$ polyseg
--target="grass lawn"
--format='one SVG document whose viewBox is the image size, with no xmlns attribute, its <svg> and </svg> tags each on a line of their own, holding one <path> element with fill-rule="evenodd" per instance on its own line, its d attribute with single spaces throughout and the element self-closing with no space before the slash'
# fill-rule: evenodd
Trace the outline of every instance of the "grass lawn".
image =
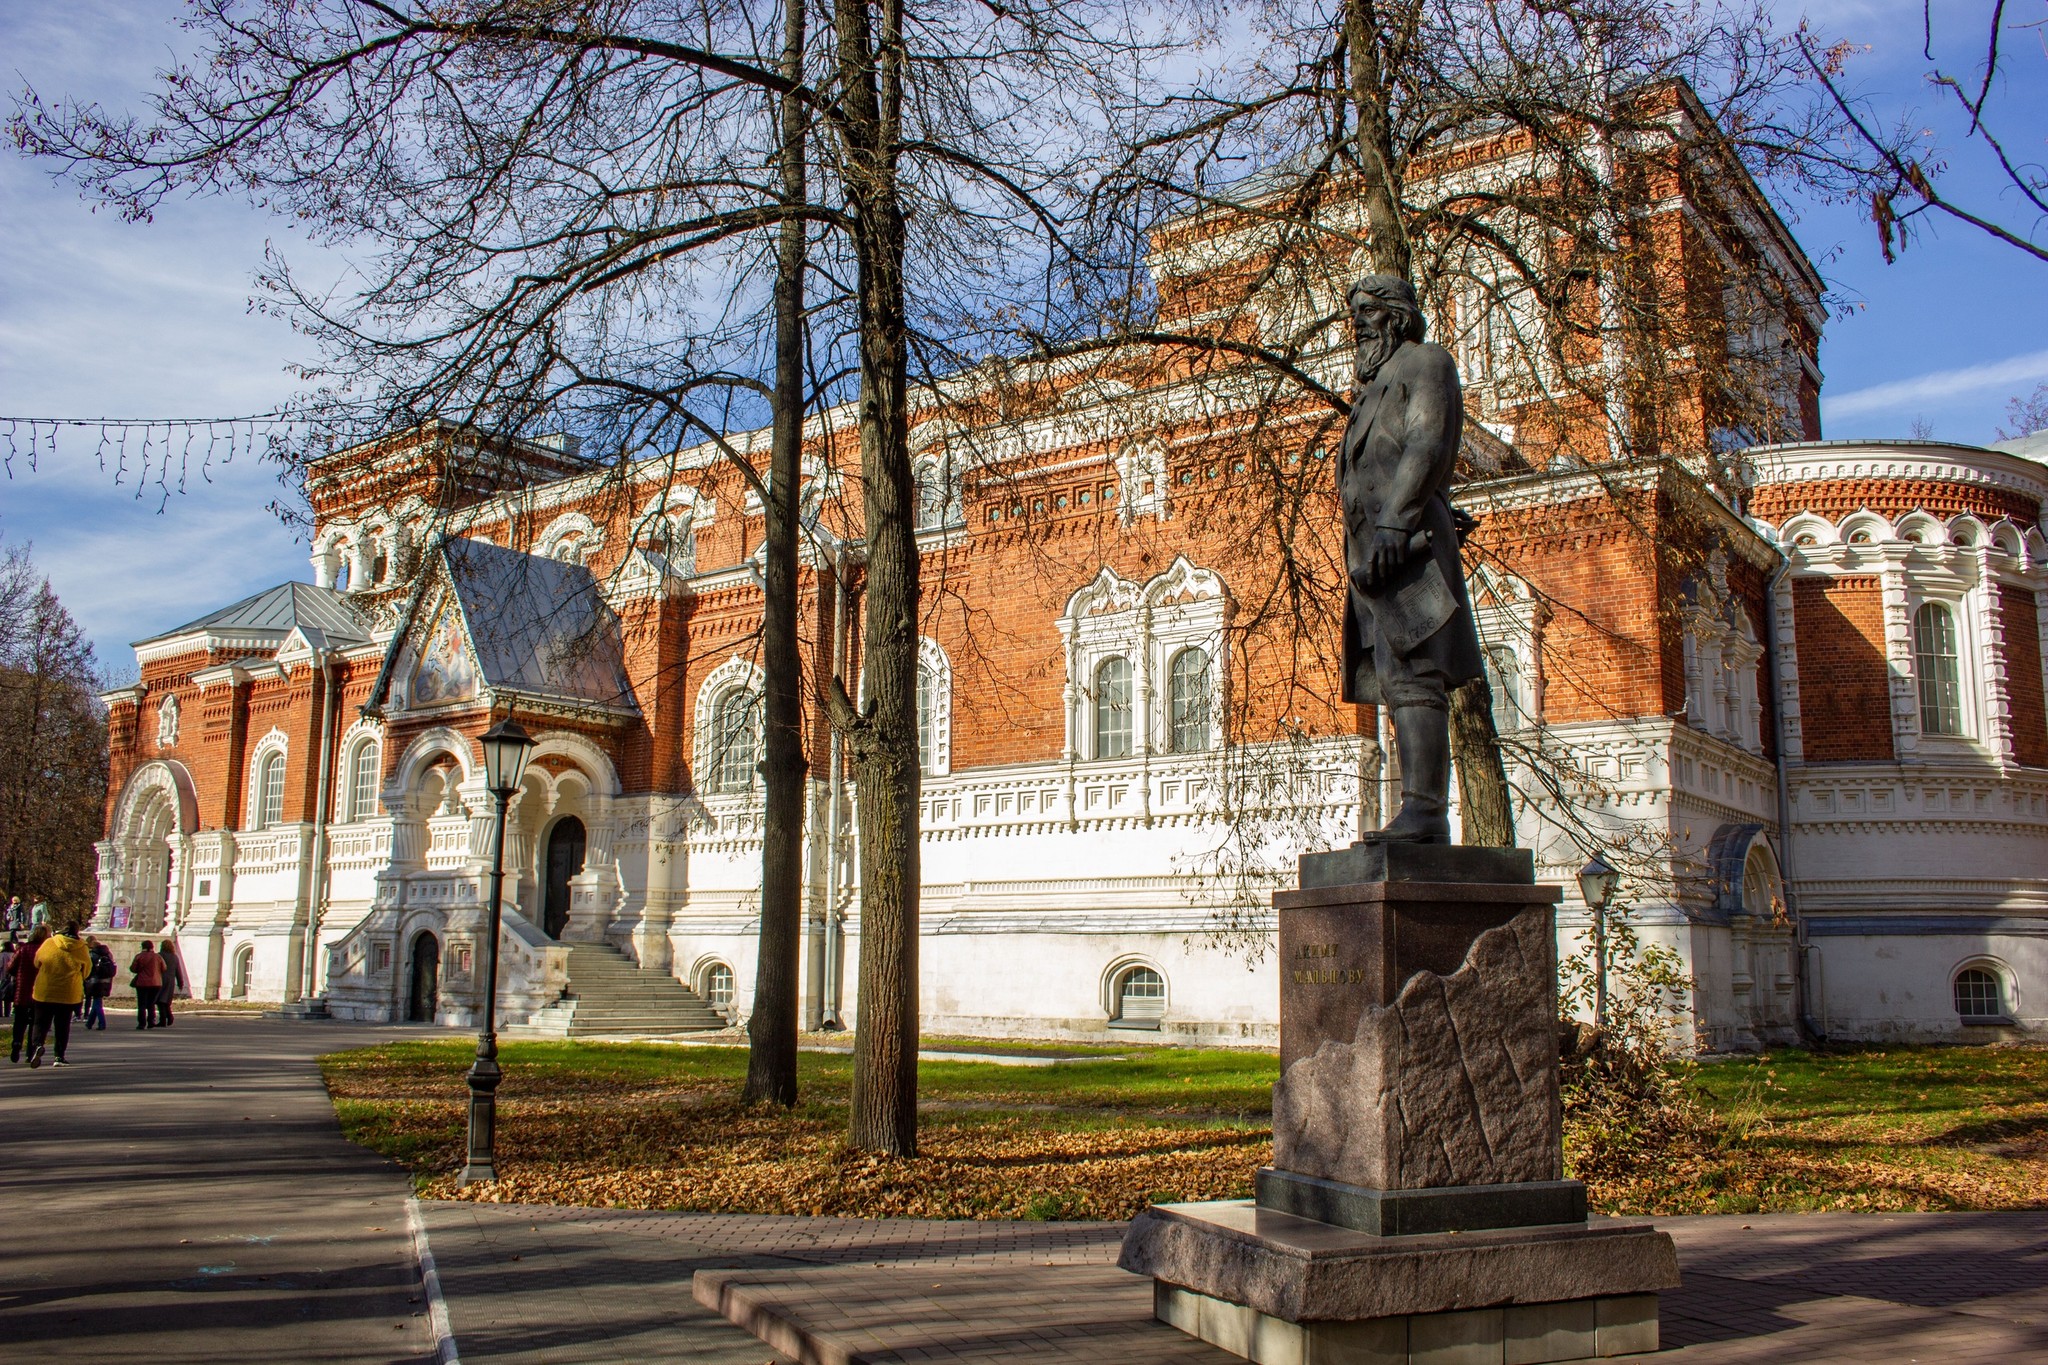
<svg viewBox="0 0 2048 1365">
<path fill-rule="evenodd" d="M 1148 1202 L 1246 1197 L 1254 1168 L 1270 1159 L 1270 1091 L 1277 1059 L 1266 1053 L 1148 1047 L 1103 1049 L 1122 1059 L 1040 1068 L 952 1062 L 922 1063 L 920 1156 L 908 1162 L 882 1161 L 844 1148 L 851 1057 L 802 1053 L 802 1106 L 790 1113 L 742 1109 L 735 1100 L 747 1059 L 742 1048 L 516 1042 L 502 1044 L 498 1142 L 500 1181 L 462 1196 L 519 1201 L 760 1212 L 991 1218 L 1125 1218 Z M 1896 1049 L 1832 1054 L 1780 1053 L 1707 1065 L 1697 1075 L 1704 1117 L 1691 1134 L 1640 1171 L 1594 1184 L 1595 1206 L 1614 1212 L 1758 1211 L 1779 1209 L 2048 1207 L 2048 1051 L 2011 1049 Z M 333 1054 L 321 1062 L 346 1134 L 412 1168 L 425 1194 L 451 1198 L 463 1154 L 468 1042 L 435 1040 Z"/>
</svg>

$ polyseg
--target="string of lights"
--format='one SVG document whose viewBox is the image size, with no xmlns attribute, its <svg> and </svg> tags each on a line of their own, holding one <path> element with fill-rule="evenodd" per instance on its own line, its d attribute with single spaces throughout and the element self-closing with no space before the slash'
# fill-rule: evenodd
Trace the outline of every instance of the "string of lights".
<svg viewBox="0 0 2048 1365">
<path fill-rule="evenodd" d="M 283 411 L 229 416 L 156 418 L 0 416 L 0 469 L 12 480 L 18 461 L 32 474 L 45 458 L 58 458 L 60 433 L 95 441 L 94 457 L 101 472 L 110 474 L 117 488 L 133 483 L 138 501 L 154 490 L 165 503 L 173 492 L 183 494 L 194 477 L 210 484 L 214 462 L 229 464 L 238 456 L 254 456 L 259 438 L 272 439 L 292 423 Z"/>
</svg>

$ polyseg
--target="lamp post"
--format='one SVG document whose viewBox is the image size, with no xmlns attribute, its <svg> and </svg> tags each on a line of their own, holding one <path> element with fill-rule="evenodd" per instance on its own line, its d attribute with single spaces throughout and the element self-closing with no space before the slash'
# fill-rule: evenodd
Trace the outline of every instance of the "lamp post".
<svg viewBox="0 0 2048 1365">
<path fill-rule="evenodd" d="M 1605 908 L 1622 875 L 1597 852 L 1577 875 L 1583 899 L 1593 917 L 1595 969 L 1595 1033 L 1604 1032 L 1607 990 L 1607 966 Z"/>
<path fill-rule="evenodd" d="M 497 808 L 488 907 L 488 936 L 484 949 L 485 1001 L 475 1060 L 467 1076 L 470 1092 L 467 1160 L 458 1180 L 459 1186 L 494 1180 L 495 1092 L 501 1080 L 495 1031 L 498 947 L 501 927 L 503 862 L 508 801 L 518 788 L 533 741 L 523 727 L 506 716 L 481 735 L 487 785 Z"/>
</svg>

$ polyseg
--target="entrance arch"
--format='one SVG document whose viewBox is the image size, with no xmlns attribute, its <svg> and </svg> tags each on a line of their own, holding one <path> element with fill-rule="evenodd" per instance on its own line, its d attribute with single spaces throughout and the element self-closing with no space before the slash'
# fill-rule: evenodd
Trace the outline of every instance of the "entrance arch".
<svg viewBox="0 0 2048 1365">
<path fill-rule="evenodd" d="M 160 759 L 144 764 L 130 777 L 118 802 L 109 837 L 114 857 L 102 861 L 102 906 L 129 910 L 128 928 L 155 932 L 170 925 L 184 908 L 179 882 L 185 839 L 198 829 L 196 797 L 189 772 L 177 761 Z"/>
<path fill-rule="evenodd" d="M 543 905 L 543 930 L 551 938 L 560 939 L 570 917 L 571 895 L 571 879 L 583 870 L 587 843 L 586 830 L 582 820 L 573 815 L 560 818 L 549 830 L 546 847 Z"/>
<path fill-rule="evenodd" d="M 440 952 L 439 940 L 430 932 L 421 932 L 412 941 L 408 979 L 407 1019 L 411 1022 L 433 1023 L 437 1019 Z"/>
</svg>

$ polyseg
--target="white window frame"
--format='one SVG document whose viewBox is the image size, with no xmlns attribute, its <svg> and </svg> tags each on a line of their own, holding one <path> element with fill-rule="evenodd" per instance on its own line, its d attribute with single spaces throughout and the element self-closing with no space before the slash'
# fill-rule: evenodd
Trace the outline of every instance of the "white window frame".
<svg viewBox="0 0 2048 1365">
<path fill-rule="evenodd" d="M 951 734 L 952 671 L 949 658 L 937 641 L 921 636 L 919 643 L 919 686 L 922 694 L 927 678 L 930 682 L 930 713 L 926 714 L 920 697 L 919 733 L 921 770 L 927 776 L 945 776 L 951 773 L 950 738 Z"/>
<path fill-rule="evenodd" d="M 1168 754 L 1171 747 L 1170 663 L 1173 657 L 1192 644 L 1207 650 L 1210 660 L 1210 750 L 1227 743 L 1229 664 L 1227 626 L 1233 606 L 1221 576 L 1180 556 L 1166 570 L 1141 586 L 1106 567 L 1071 596 L 1057 623 L 1067 654 L 1065 759 L 1086 762 L 1100 758 L 1095 745 L 1095 680 L 1100 662 L 1119 654 L 1129 659 L 1133 667 L 1132 758 Z"/>
<path fill-rule="evenodd" d="M 1910 678 L 1913 707 L 1910 725 L 1917 749 L 1939 751 L 1946 747 L 1974 749 L 1989 742 L 1984 693 L 1984 643 L 1980 637 L 1985 589 L 1980 585 L 1949 585 L 1909 579 L 1905 615 L 1905 657 Z M 1935 604 L 1947 609 L 1955 629 L 1959 730 L 1954 734 L 1926 730 L 1921 709 L 1919 639 L 1916 627 L 1922 608 Z"/>
<path fill-rule="evenodd" d="M 758 773 L 746 787 L 736 790 L 724 790 L 713 784 L 713 776 L 719 769 L 718 717 L 727 698 L 740 691 L 752 693 L 758 709 L 765 694 L 765 676 L 757 666 L 744 658 L 734 656 L 707 675 L 698 690 L 694 716 L 692 774 L 697 793 L 707 797 L 742 797 L 759 792 Z M 757 721 L 754 764 L 760 762 L 762 733 Z"/>
<path fill-rule="evenodd" d="M 358 822 L 376 817 L 382 774 L 381 738 L 372 732 L 355 738 L 346 749 L 343 770 L 345 801 L 341 803 L 344 822 Z M 367 755 L 371 758 L 367 771 L 369 782 L 367 793 L 363 790 L 364 760 Z"/>
<path fill-rule="evenodd" d="M 246 778 L 247 796 L 247 812 L 245 828 L 251 832 L 271 828 L 282 823 L 284 785 L 288 772 L 289 739 L 280 728 L 272 728 L 252 749 Z M 265 799 L 270 763 L 274 758 L 278 764 L 278 799 L 275 819 L 270 818 L 269 804 Z"/>
</svg>

